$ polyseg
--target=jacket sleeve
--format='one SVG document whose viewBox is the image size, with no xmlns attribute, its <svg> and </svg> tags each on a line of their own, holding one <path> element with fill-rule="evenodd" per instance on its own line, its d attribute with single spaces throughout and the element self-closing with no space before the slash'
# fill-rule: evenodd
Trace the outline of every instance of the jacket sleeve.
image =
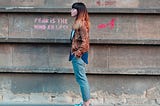
<svg viewBox="0 0 160 106">
<path fill-rule="evenodd" d="M 76 56 L 81 57 L 83 53 L 87 52 L 89 48 L 89 34 L 87 30 L 86 26 L 81 26 L 79 30 L 79 33 L 81 37 L 82 41 L 81 45 L 80 46 L 76 52 Z"/>
</svg>

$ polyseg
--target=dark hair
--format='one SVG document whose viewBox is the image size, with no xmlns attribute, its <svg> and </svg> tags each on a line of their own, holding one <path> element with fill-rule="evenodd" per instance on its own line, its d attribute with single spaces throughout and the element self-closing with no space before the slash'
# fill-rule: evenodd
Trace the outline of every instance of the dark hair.
<svg viewBox="0 0 160 106">
<path fill-rule="evenodd" d="M 72 7 L 72 8 L 77 9 L 77 13 L 78 12 L 76 17 L 76 21 L 86 21 L 86 24 L 89 30 L 90 26 L 90 22 L 87 9 L 85 4 L 81 2 L 77 2 L 73 4 Z"/>
</svg>

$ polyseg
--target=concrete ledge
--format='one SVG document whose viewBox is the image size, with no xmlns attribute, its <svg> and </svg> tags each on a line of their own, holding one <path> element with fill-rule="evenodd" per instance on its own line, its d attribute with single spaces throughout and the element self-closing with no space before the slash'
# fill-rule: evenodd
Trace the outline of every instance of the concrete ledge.
<svg viewBox="0 0 160 106">
<path fill-rule="evenodd" d="M 138 45 L 136 44 L 141 45 L 160 45 L 160 41 L 159 39 L 155 40 L 157 39 L 90 39 L 90 44 L 133 44 Z M 68 39 L 54 39 L 38 38 L 0 38 L 0 43 L 50 43 L 65 44 L 69 44 L 70 42 L 70 40 Z"/>
<path fill-rule="evenodd" d="M 138 13 L 153 14 L 159 14 L 160 12 L 160 8 L 148 8 L 150 9 L 146 8 L 88 8 L 89 13 Z M 0 12 L 5 12 L 9 13 L 7 12 L 20 13 L 28 12 L 35 13 L 70 13 L 70 8 L 43 8 L 27 7 L 1 7 L 0 10 Z"/>
<path fill-rule="evenodd" d="M 95 74 L 102 75 L 100 74 L 107 75 L 107 74 L 112 75 L 116 74 L 119 75 L 158 75 L 159 77 L 160 73 L 159 71 L 160 69 L 158 68 L 149 68 L 135 69 L 137 68 L 133 69 L 94 69 L 91 68 L 87 69 L 87 74 L 92 74 L 97 75 Z M 71 68 L 67 68 L 51 67 L 40 68 L 36 67 L 0 67 L 0 73 L 43 73 L 47 74 L 50 73 L 54 74 L 52 73 L 65 74 L 73 74 L 73 70 Z M 100 70 L 102 71 L 99 71 Z"/>
<path fill-rule="evenodd" d="M 159 14 L 160 12 L 160 8 L 154 8 L 156 9 L 150 8 L 151 9 L 145 8 L 97 8 L 99 9 L 95 8 L 89 8 L 89 12 L 92 13 L 132 13 L 130 14 L 135 13 L 143 13 L 150 14 L 154 13 Z"/>
<path fill-rule="evenodd" d="M 160 40 L 145 39 L 92 39 L 90 40 L 91 44 L 138 44 L 142 45 L 140 44 L 145 45 L 143 44 L 150 45 L 159 45 L 160 44 Z"/>
</svg>

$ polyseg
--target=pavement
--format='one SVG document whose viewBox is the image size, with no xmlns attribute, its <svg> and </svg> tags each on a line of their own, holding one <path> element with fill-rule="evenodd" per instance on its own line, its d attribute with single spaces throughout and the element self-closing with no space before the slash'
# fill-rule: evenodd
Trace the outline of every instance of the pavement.
<svg viewBox="0 0 160 106">
<path fill-rule="evenodd" d="M 59 105 L 53 104 L 1 104 L 0 102 L 0 106 L 74 106 L 70 104 L 67 105 L 67 104 L 62 105 L 64 104 Z M 157 104 L 154 105 L 150 104 L 146 105 L 148 104 L 143 105 L 145 104 L 140 104 L 138 105 L 92 105 L 95 106 L 160 106 L 160 105 L 155 105 Z"/>
<path fill-rule="evenodd" d="M 63 105 L 61 104 L 62 105 L 50 104 L 0 104 L 0 106 L 75 106 L 70 104 L 66 105 L 68 104 Z M 95 105 L 98 106 L 115 106 L 113 105 Z"/>
<path fill-rule="evenodd" d="M 67 104 L 63 105 L 59 105 L 47 104 L 0 104 L 0 106 L 74 106 L 72 105 L 65 105 Z"/>
</svg>

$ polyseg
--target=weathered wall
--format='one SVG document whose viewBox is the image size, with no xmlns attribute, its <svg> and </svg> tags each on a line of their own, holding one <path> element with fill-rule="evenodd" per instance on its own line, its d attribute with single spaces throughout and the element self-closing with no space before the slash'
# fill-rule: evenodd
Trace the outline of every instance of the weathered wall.
<svg viewBox="0 0 160 106">
<path fill-rule="evenodd" d="M 22 13 L 18 14 L 14 13 L 10 14 L 6 13 L 2 13 L 0 19 L 0 26 L 1 30 L 0 37 L 1 42 L 34 42 L 32 43 L 38 42 L 36 43 L 43 41 L 45 44 L 45 42 L 56 43 L 69 43 L 69 39 L 68 39 L 70 35 L 71 26 L 73 22 L 73 18 L 70 17 L 70 14 L 41 14 Z M 91 21 L 91 28 L 90 37 L 91 43 L 106 43 L 109 41 L 115 43 L 139 44 L 154 44 L 154 42 L 160 44 L 159 42 L 160 36 L 160 29 L 159 31 L 160 25 L 160 15 L 153 14 L 149 15 L 126 14 L 92 14 L 90 15 Z M 130 40 L 134 41 L 136 42 L 130 42 Z M 118 41 L 120 42 L 115 42 Z"/>
<path fill-rule="evenodd" d="M 88 73 L 119 74 L 159 74 L 160 58 L 159 54 L 160 50 L 159 46 L 154 46 L 160 44 L 159 40 L 160 38 L 160 15 L 137 15 L 133 14 L 129 15 L 125 14 L 116 15 L 108 14 L 92 14 L 90 15 L 92 26 L 91 25 L 90 40 L 91 46 L 90 53 L 90 63 L 88 66 Z M 28 13 L 14 14 L 16 13 L 9 14 L 3 13 L 0 20 L 1 33 L 0 41 L 4 43 L 0 47 L 2 51 L 8 58 L 5 62 L 2 54 L 0 66 L 1 71 L 17 72 L 24 70 L 24 72 L 40 72 L 49 73 L 47 72 L 70 73 L 71 71 L 71 66 L 68 62 L 68 57 L 70 45 L 70 39 L 69 41 L 72 19 L 68 14 L 51 15 L 53 14 L 34 14 Z M 122 45 L 124 44 L 131 44 L 129 45 Z M 12 44 L 14 43 L 20 43 L 18 44 Z M 13 43 L 11 44 L 5 44 L 8 43 Z"/>
<path fill-rule="evenodd" d="M 8 103 L 11 104 L 18 103 L 25 104 L 71 104 L 80 102 L 81 98 L 79 94 L 79 88 L 75 81 L 71 64 L 68 60 L 70 46 L 70 42 L 69 38 L 73 19 L 70 15 L 71 4 L 76 1 L 82 1 L 86 3 L 90 14 L 91 24 L 90 41 L 91 47 L 89 53 L 89 65 L 87 65 L 87 73 L 91 87 L 91 99 L 94 104 L 100 104 L 112 106 L 127 105 L 131 106 L 134 105 L 155 106 L 160 105 L 160 55 L 160 14 L 160 4 L 159 0 L 97 0 L 72 0 L 68 1 L 64 0 L 0 0 L 0 73 L 0 105 Z"/>
<path fill-rule="evenodd" d="M 0 77 L 0 91 L 1 89 L 0 98 L 0 102 L 3 103 L 3 102 L 8 103 L 13 103 L 44 104 L 69 104 L 76 103 L 80 101 L 81 101 L 80 96 L 78 90 L 79 89 L 76 83 L 75 84 L 74 76 L 71 74 L 1 74 Z M 120 75 L 122 76 L 114 75 L 88 75 L 89 80 L 91 88 L 91 92 L 92 100 L 94 104 L 104 104 L 108 106 L 114 106 L 115 103 L 118 106 L 121 104 L 125 104 L 128 106 L 136 106 L 137 104 L 145 106 L 150 106 L 154 105 L 155 106 L 159 104 L 160 104 L 160 96 L 159 92 L 160 88 L 160 81 L 159 83 L 160 77 L 158 76 L 136 76 Z"/>
<path fill-rule="evenodd" d="M 160 63 L 160 55 L 159 57 L 160 51 L 160 47 L 158 46 L 149 46 L 127 45 L 93 45 L 92 43 L 89 54 L 90 55 L 89 60 L 89 65 L 87 65 L 87 72 L 91 74 L 138 74 L 159 75 Z M 1 44 L 0 47 L 0 71 L 3 72 L 21 72 L 21 73 L 25 72 L 46 73 L 73 73 L 71 63 L 68 61 L 69 49 L 70 48 L 69 44 L 16 44 Z"/>
<path fill-rule="evenodd" d="M 84 0 L 0 0 L 1 7 L 18 7 L 22 6 L 27 7 L 38 7 L 42 8 L 40 7 L 49 8 L 64 8 L 69 7 L 69 9 L 72 3 L 77 1 L 81 1 L 86 3 L 88 8 L 97 8 L 101 7 L 104 8 L 108 7 L 115 8 L 159 8 L 160 3 L 159 0 L 152 0 L 154 1 L 146 0 L 122 0 L 124 1 L 120 0 L 86 0 L 88 1 Z"/>
</svg>

